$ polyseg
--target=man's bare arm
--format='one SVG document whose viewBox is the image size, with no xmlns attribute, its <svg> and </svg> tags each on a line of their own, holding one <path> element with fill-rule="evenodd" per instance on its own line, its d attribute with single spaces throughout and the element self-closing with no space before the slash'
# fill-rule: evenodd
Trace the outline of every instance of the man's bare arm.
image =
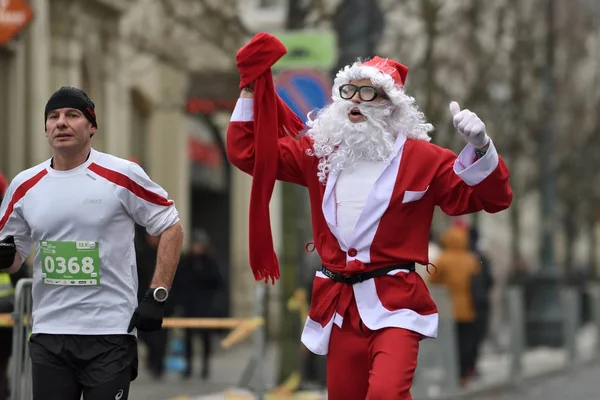
<svg viewBox="0 0 600 400">
<path fill-rule="evenodd" d="M 160 236 L 157 254 L 157 262 L 155 272 L 151 284 L 151 288 L 162 287 L 170 288 L 172 284 L 179 260 L 183 241 L 183 229 L 181 223 L 179 222 L 164 231 Z"/>
</svg>

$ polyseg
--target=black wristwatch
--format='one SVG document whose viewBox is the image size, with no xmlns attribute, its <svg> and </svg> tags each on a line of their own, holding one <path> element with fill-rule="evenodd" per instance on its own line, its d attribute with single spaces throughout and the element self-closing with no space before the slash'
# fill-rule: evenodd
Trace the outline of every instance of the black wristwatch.
<svg viewBox="0 0 600 400">
<path fill-rule="evenodd" d="M 167 299 L 169 295 L 169 292 L 167 288 L 163 287 L 158 287 L 156 288 L 151 288 L 152 294 L 154 300 L 160 303 L 164 303 Z"/>
<path fill-rule="evenodd" d="M 486 154 L 488 150 L 489 149 L 484 149 L 486 150 L 478 151 L 480 150 L 475 150 L 475 154 L 478 159 L 483 158 Z"/>
</svg>

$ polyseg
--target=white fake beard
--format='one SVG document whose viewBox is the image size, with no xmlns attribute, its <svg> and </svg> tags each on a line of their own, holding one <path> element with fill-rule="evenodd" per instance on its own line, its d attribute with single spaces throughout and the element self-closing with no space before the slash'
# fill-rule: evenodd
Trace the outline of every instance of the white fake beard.
<svg viewBox="0 0 600 400">
<path fill-rule="evenodd" d="M 357 104 L 347 100 L 336 100 L 328 106 L 320 111 L 314 121 L 309 117 L 307 124 L 310 128 L 306 134 L 314 141 L 313 150 L 309 154 L 319 159 L 317 176 L 320 182 L 325 182 L 329 173 L 338 172 L 355 165 L 357 160 L 376 161 L 388 161 L 393 152 L 398 130 L 393 126 L 391 117 L 395 107 L 392 103 L 365 103 Z M 354 108 L 359 108 L 366 120 L 359 123 L 349 121 L 349 111 Z"/>
</svg>

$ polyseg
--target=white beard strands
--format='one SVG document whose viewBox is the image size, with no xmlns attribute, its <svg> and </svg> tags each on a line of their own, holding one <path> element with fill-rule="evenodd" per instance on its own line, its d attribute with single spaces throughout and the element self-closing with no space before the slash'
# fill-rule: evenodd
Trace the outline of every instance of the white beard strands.
<svg viewBox="0 0 600 400">
<path fill-rule="evenodd" d="M 365 103 L 357 104 L 347 100 L 335 99 L 332 104 L 321 110 L 313 120 L 309 114 L 307 125 L 309 129 L 306 134 L 314 141 L 313 150 L 307 150 L 308 155 L 317 157 L 319 161 L 317 175 L 320 182 L 325 183 L 329 173 L 338 172 L 346 168 L 352 168 L 358 160 L 379 161 L 389 161 L 393 153 L 396 138 L 401 126 L 393 115 L 397 107 L 390 103 Z M 348 117 L 350 110 L 357 107 L 366 118 L 365 122 L 358 123 L 351 122 Z"/>
</svg>

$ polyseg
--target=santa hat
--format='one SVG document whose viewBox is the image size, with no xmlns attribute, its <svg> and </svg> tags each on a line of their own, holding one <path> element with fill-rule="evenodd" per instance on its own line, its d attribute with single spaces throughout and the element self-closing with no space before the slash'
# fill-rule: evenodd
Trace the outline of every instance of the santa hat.
<svg viewBox="0 0 600 400">
<path fill-rule="evenodd" d="M 339 87 L 347 83 L 351 80 L 370 79 L 374 86 L 381 87 L 394 104 L 399 101 L 399 95 L 402 89 L 405 84 L 408 73 L 408 67 L 396 61 L 376 56 L 369 60 L 364 62 L 359 61 L 351 65 L 345 67 L 338 72 L 334 81 L 333 94 L 334 97 L 339 97 Z"/>
</svg>

